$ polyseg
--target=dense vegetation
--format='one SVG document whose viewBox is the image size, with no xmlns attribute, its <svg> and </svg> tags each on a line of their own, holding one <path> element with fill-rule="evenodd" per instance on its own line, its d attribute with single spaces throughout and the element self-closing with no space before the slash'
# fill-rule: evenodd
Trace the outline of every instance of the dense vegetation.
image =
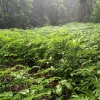
<svg viewBox="0 0 100 100">
<path fill-rule="evenodd" d="M 61 26 L 45 26 L 45 27 L 26 30 L 18 29 L 0 30 L 0 100 L 100 100 L 100 24 L 88 23 L 87 24 L 81 23 L 72 23 Z"/>
<path fill-rule="evenodd" d="M 54 25 L 65 24 L 65 23 L 78 21 L 79 22 L 85 22 L 89 21 L 96 22 L 100 22 L 100 0 L 0 0 L 0 28 L 23 28 L 23 29 L 40 26 L 50 25 Z"/>
</svg>

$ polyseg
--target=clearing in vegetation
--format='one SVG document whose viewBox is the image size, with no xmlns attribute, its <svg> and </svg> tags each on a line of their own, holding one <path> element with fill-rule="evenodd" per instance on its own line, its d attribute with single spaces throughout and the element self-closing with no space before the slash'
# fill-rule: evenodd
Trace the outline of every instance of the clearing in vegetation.
<svg viewBox="0 0 100 100">
<path fill-rule="evenodd" d="M 25 30 L 19 29 L 0 30 L 0 100 L 100 100 L 100 24 L 88 23 L 71 23 L 61 26 L 46 26 L 41 28 L 29 29 Z"/>
</svg>

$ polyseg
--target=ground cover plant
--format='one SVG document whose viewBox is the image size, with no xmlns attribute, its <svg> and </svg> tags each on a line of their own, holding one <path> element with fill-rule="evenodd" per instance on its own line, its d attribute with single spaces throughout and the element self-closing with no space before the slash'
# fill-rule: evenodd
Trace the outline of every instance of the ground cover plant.
<svg viewBox="0 0 100 100">
<path fill-rule="evenodd" d="M 0 100 L 100 100 L 100 24 L 88 23 L 71 23 L 61 26 L 46 26 L 41 28 L 29 29 L 25 30 L 19 29 L 0 30 Z"/>
</svg>

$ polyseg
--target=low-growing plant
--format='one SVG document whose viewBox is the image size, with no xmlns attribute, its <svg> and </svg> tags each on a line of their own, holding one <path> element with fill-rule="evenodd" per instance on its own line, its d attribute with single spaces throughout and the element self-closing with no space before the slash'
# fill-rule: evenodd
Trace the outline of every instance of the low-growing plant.
<svg viewBox="0 0 100 100">
<path fill-rule="evenodd" d="M 27 30 L 16 29 L 6 30 L 0 30 L 0 100 L 100 100 L 100 28 L 99 30 L 100 24 L 88 23 L 72 23 L 62 26 L 54 26 L 56 27 L 49 26 Z"/>
</svg>

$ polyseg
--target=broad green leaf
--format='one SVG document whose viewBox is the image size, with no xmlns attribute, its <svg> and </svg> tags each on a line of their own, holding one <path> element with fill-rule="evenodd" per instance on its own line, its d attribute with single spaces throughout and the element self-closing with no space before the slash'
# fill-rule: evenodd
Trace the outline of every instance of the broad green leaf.
<svg viewBox="0 0 100 100">
<path fill-rule="evenodd" d="M 0 96 L 1 97 L 12 97 L 13 95 L 13 93 L 11 92 L 3 92 L 5 93 L 1 93 Z"/>
<path fill-rule="evenodd" d="M 59 97 L 62 93 L 62 87 L 59 83 L 56 87 L 56 91 L 55 89 L 57 95 L 59 95 Z"/>
</svg>

